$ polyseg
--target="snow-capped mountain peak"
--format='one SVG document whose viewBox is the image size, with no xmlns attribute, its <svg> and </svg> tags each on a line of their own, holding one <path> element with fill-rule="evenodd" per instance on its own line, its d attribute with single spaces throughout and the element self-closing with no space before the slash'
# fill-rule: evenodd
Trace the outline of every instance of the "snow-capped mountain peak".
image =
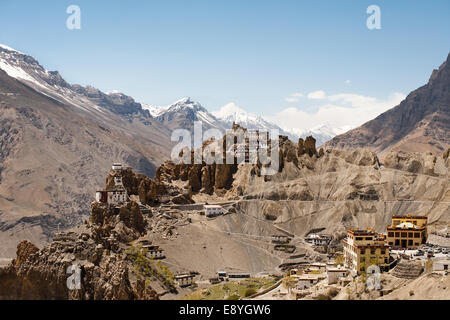
<svg viewBox="0 0 450 320">
<path fill-rule="evenodd" d="M 238 107 L 235 103 L 231 102 L 223 106 L 220 110 L 216 111 L 213 111 L 212 114 L 219 119 L 227 119 L 230 117 L 248 117 L 249 113 L 242 109 Z"/>
<path fill-rule="evenodd" d="M 140 104 L 135 102 L 132 98 L 120 93 L 112 93 L 106 94 L 96 88 L 90 86 L 84 87 L 76 84 L 72 85 L 66 82 L 61 76 L 58 71 L 49 71 L 39 64 L 39 62 L 29 55 L 24 54 L 5 45 L 0 45 L 0 69 L 4 71 L 11 77 L 29 86 L 40 93 L 60 102 L 60 103 L 73 106 L 82 112 L 94 113 L 104 115 L 107 110 L 117 114 L 124 115 L 138 113 L 144 114 Z"/>
<path fill-rule="evenodd" d="M 282 128 L 275 123 L 267 121 L 261 116 L 250 113 L 239 107 L 234 103 L 230 103 L 225 105 L 217 111 L 211 113 L 218 119 L 224 122 L 229 126 L 233 123 L 236 123 L 250 129 L 267 130 L 275 129 L 279 130 L 280 134 L 289 136 L 291 139 L 296 140 L 301 137 L 304 138 L 311 135 L 316 138 L 318 147 L 335 136 L 343 133 L 351 129 L 350 127 L 334 128 L 326 124 L 322 124 L 311 129 L 291 128 L 293 129 Z"/>
<path fill-rule="evenodd" d="M 167 125 L 171 129 L 185 128 L 186 129 L 192 129 L 195 121 L 201 121 L 203 124 L 205 129 L 213 128 L 218 129 L 224 133 L 226 129 L 223 125 L 223 123 L 206 110 L 199 102 L 193 101 L 191 98 L 187 97 L 176 101 L 168 106 L 154 106 L 143 104 L 142 108 L 149 111 L 151 115 L 159 121 Z"/>
<path fill-rule="evenodd" d="M 309 134 L 333 136 L 341 134 L 351 129 L 351 127 L 347 126 L 336 128 L 331 127 L 329 124 L 321 124 L 319 125 L 314 127 L 310 129 L 306 129 L 294 128 L 287 130 L 299 136 L 303 136 Z"/>
<path fill-rule="evenodd" d="M 157 117 L 166 111 L 166 107 L 157 106 L 153 106 L 146 104 L 142 104 L 142 108 L 149 111 L 152 117 Z"/>
<path fill-rule="evenodd" d="M 182 110 L 191 109 L 196 111 L 200 110 L 201 111 L 206 111 L 206 109 L 199 103 L 194 101 L 189 97 L 185 97 L 175 102 L 167 107 L 167 111 L 178 111 Z"/>
<path fill-rule="evenodd" d="M 23 53 L 17 50 L 3 44 L 0 44 L 0 48 L 13 52 L 20 53 L 18 54 L 23 54 Z"/>
<path fill-rule="evenodd" d="M 103 113 L 107 110 L 119 115 L 141 114 L 145 116 L 149 113 L 152 117 L 165 124 L 171 129 L 180 128 L 191 128 L 194 121 L 201 121 L 206 128 L 215 128 L 224 132 L 232 127 L 233 123 L 239 124 L 246 128 L 267 131 L 274 129 L 278 130 L 279 134 L 286 135 L 294 140 L 311 134 L 316 138 L 319 145 L 337 135 L 346 131 L 351 128 L 331 128 L 328 124 L 307 130 L 296 128 L 289 130 L 282 128 L 275 123 L 267 121 L 261 116 L 248 112 L 231 102 L 225 105 L 215 112 L 209 112 L 200 103 L 193 100 L 189 97 L 182 98 L 167 106 L 155 106 L 140 104 L 136 102 L 131 98 L 116 90 L 105 93 L 96 88 L 89 86 L 71 85 L 65 81 L 57 71 L 48 71 L 33 58 L 5 45 L 0 45 L 0 69 L 4 70 L 8 75 L 30 86 L 41 93 L 65 104 L 69 103 L 80 110 L 90 112 Z"/>
<path fill-rule="evenodd" d="M 328 124 L 322 124 L 309 129 L 292 128 L 285 130 L 289 133 L 294 136 L 304 138 L 308 136 L 313 136 L 317 142 L 317 147 L 336 136 L 341 134 L 353 128 L 349 126 L 345 126 L 336 128 L 332 127 Z"/>
<path fill-rule="evenodd" d="M 156 117 L 161 115 L 167 112 L 175 112 L 189 109 L 206 111 L 206 109 L 202 107 L 200 103 L 192 101 L 191 98 L 187 97 L 178 100 L 171 104 L 167 106 L 154 106 L 146 104 L 142 105 L 143 109 L 148 110 L 151 114 L 152 116 Z"/>
<path fill-rule="evenodd" d="M 227 127 L 231 127 L 233 123 L 238 124 L 246 128 L 251 129 L 264 131 L 268 131 L 274 129 L 278 130 L 281 135 L 288 135 L 285 131 L 277 125 L 266 120 L 261 116 L 250 113 L 239 107 L 234 103 L 228 103 L 222 107 L 218 110 L 211 113 L 218 119 L 223 122 Z"/>
<path fill-rule="evenodd" d="M 146 104 L 142 105 L 143 109 L 148 110 L 153 117 L 158 117 L 167 113 L 180 112 L 186 111 L 189 112 L 193 112 L 197 113 L 202 114 L 206 117 L 208 121 L 215 121 L 215 119 L 210 119 L 211 115 L 199 102 L 193 101 L 189 96 L 184 98 L 180 99 L 171 104 L 167 106 L 153 106 Z"/>
</svg>

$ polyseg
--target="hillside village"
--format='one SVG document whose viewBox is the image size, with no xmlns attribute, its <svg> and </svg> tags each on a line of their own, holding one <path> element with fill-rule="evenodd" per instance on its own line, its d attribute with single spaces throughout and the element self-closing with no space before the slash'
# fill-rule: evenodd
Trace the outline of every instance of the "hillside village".
<svg viewBox="0 0 450 320">
<path fill-rule="evenodd" d="M 41 249 L 26 241 L 19 244 L 16 259 L 0 271 L 0 297 L 42 298 L 43 286 L 53 287 L 62 298 L 81 299 L 362 299 L 387 298 L 410 286 L 409 294 L 415 291 L 415 282 L 431 276 L 434 282 L 448 281 L 450 238 L 448 231 L 448 189 L 443 189 L 443 198 L 432 202 L 433 206 L 426 211 L 427 200 L 389 200 L 385 184 L 366 183 L 365 187 L 354 187 L 361 172 L 366 176 L 379 176 L 393 173 L 434 181 L 435 187 L 448 188 L 448 180 L 440 178 L 449 167 L 448 152 L 433 161 L 432 168 L 416 154 L 410 156 L 421 166 L 402 168 L 404 159 L 393 163 L 389 155 L 382 164 L 375 155 L 367 151 L 339 152 L 315 148 L 315 142 L 312 136 L 295 144 L 286 137 L 279 137 L 280 161 L 278 171 L 274 176 L 259 176 L 261 163 L 250 161 L 248 140 L 242 140 L 246 162 L 239 164 L 175 164 L 169 161 L 158 168 L 154 180 L 118 163 L 113 163 L 104 187 L 94 193 L 89 220 L 72 230 L 57 234 L 49 245 Z M 61 273 L 71 264 L 79 264 L 85 271 L 84 288 L 68 293 Z M 325 187 L 330 177 L 344 179 L 329 200 L 322 199 L 312 181 L 317 174 Z M 23 274 L 36 274 L 35 286 L 25 294 L 21 289 Z M 445 284 L 432 287 L 440 298 L 446 298 Z M 319 206 L 308 214 L 292 211 L 310 205 Z M 363 206 L 357 217 L 347 216 L 352 207 Z M 346 176 L 337 176 L 342 169 L 353 176 L 350 186 Z M 236 124 L 228 134 L 246 130 Z M 399 190 L 407 187 L 404 179 L 394 179 L 402 186 Z M 319 209 L 333 204 L 333 211 Z M 294 224 L 295 219 L 303 219 L 300 225 Z M 408 298 L 427 298 L 412 294 Z M 15 289 L 5 288 L 13 282 Z M 47 277 L 47 282 L 42 283 L 41 276 Z M 384 210 L 373 209 L 382 204 Z M 105 277 L 108 271 L 112 272 L 111 278 Z M 314 219 L 303 220 L 315 214 Z M 341 201 L 342 191 L 347 193 Z M 339 203 L 345 204 L 341 211 Z"/>
<path fill-rule="evenodd" d="M 373 289 L 380 297 L 393 291 L 388 285 L 381 286 L 381 279 L 383 273 L 392 278 L 414 280 L 428 273 L 447 277 L 450 263 L 450 233 L 437 235 L 446 245 L 438 245 L 428 241 L 427 215 L 422 216 L 409 214 L 402 216 L 393 214 L 391 224 L 386 225 L 386 233 L 379 233 L 372 229 L 348 229 L 346 237 L 340 243 L 333 240 L 333 235 L 318 233 L 311 233 L 299 240 L 308 245 L 315 251 L 326 255 L 326 259 L 320 257 L 317 262 L 313 260 L 281 265 L 275 273 L 261 277 L 274 280 L 272 285 L 259 292 L 249 290 L 252 294 L 244 298 L 284 298 L 291 299 L 314 298 L 333 298 L 343 289 L 358 281 L 366 281 L 372 274 L 380 279 Z M 260 275 L 247 272 L 226 271 L 225 265 L 215 276 L 208 279 L 209 284 L 199 272 L 185 270 L 174 275 L 174 281 L 181 288 L 204 288 L 199 290 L 205 292 L 212 286 L 235 281 L 246 282 L 250 279 L 261 278 Z M 188 211 L 189 215 L 198 214 L 206 220 L 229 214 L 233 214 L 234 210 L 229 210 L 232 202 L 211 204 L 192 204 L 165 206 L 166 210 L 170 208 L 174 211 Z M 297 247 L 291 244 L 295 242 L 296 236 L 286 232 L 272 235 L 266 239 L 261 236 L 259 240 L 272 243 L 274 251 L 283 252 L 297 258 L 305 254 L 295 255 Z M 141 239 L 142 247 L 147 250 L 149 257 L 153 259 L 166 259 L 163 249 L 147 240 Z M 116 177 L 114 190 L 101 191 L 107 193 L 120 191 L 126 193 L 120 177 Z M 109 204 L 115 205 L 127 202 L 112 198 Z M 112 169 L 121 171 L 121 165 L 115 164 Z M 195 219 L 189 218 L 191 223 Z"/>
</svg>

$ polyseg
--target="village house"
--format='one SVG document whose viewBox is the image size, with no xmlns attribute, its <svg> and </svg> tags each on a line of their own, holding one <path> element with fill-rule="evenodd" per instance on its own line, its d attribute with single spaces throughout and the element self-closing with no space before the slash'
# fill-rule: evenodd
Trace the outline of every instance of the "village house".
<svg viewBox="0 0 450 320">
<path fill-rule="evenodd" d="M 165 255 L 164 250 L 157 245 L 151 245 L 147 246 L 142 246 L 148 250 L 148 256 L 153 259 L 164 259 L 165 257 Z"/>
<path fill-rule="evenodd" d="M 306 237 L 305 241 L 313 245 L 318 246 L 328 245 L 332 239 L 331 236 L 327 235 L 311 234 Z"/>
<path fill-rule="evenodd" d="M 290 237 L 283 235 L 272 235 L 272 243 L 285 244 L 290 242 Z"/>
<path fill-rule="evenodd" d="M 433 261 L 433 271 L 446 271 L 450 270 L 450 260 L 437 260 Z"/>
<path fill-rule="evenodd" d="M 328 268 L 327 271 L 327 278 L 329 286 L 331 284 L 333 284 L 338 283 L 341 279 L 347 277 L 348 273 L 348 271 L 344 269 L 338 268 Z"/>
<path fill-rule="evenodd" d="M 193 278 L 194 280 L 195 275 L 186 273 L 187 274 L 180 274 L 175 276 L 174 279 L 176 283 L 177 283 L 179 287 L 184 287 L 192 285 L 194 282 Z"/>
<path fill-rule="evenodd" d="M 218 278 L 221 280 L 225 280 L 223 279 L 227 278 L 227 272 L 222 270 L 221 270 L 217 272 Z"/>
<path fill-rule="evenodd" d="M 114 182 L 114 188 L 107 190 L 100 190 L 96 192 L 96 202 L 104 203 L 110 205 L 116 205 L 128 202 L 128 195 L 126 190 L 123 185 L 121 173 L 122 167 L 121 163 L 114 163 L 111 169 L 115 171 Z"/>
<path fill-rule="evenodd" d="M 382 270 L 387 270 L 389 267 L 389 261 L 390 257 L 389 252 L 390 247 L 386 240 L 386 236 L 384 234 L 378 233 L 371 229 L 359 230 L 349 229 L 347 233 L 347 237 L 343 240 L 344 244 L 344 267 L 357 274 L 361 274 L 362 272 L 366 272 L 367 268 L 372 265 L 377 265 Z"/>
<path fill-rule="evenodd" d="M 242 272 L 243 273 L 230 273 L 228 274 L 228 278 L 249 278 L 251 277 L 250 273 L 246 273 Z"/>
<path fill-rule="evenodd" d="M 297 285 L 297 289 L 300 290 L 305 290 L 310 288 L 315 285 L 320 281 L 326 278 L 326 274 L 302 274 L 304 275 L 297 276 L 298 281 Z"/>
<path fill-rule="evenodd" d="M 312 272 L 321 273 L 326 271 L 327 267 L 328 266 L 324 263 L 316 262 L 315 263 L 311 263 L 308 265 L 306 267 L 307 272 Z"/>
<path fill-rule="evenodd" d="M 207 217 L 213 217 L 218 216 L 223 214 L 223 209 L 221 205 L 212 205 L 206 204 L 204 205 L 205 215 Z"/>
<path fill-rule="evenodd" d="M 414 216 L 410 215 L 404 216 L 392 216 L 392 224 L 387 226 L 387 240 L 390 246 L 396 247 L 400 247 L 406 249 L 414 249 L 425 243 L 427 238 L 427 216 Z"/>
</svg>

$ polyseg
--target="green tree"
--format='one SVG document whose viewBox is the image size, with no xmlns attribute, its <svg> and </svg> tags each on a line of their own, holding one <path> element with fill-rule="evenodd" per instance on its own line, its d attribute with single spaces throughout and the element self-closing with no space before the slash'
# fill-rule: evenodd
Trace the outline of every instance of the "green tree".
<svg viewBox="0 0 450 320">
<path fill-rule="evenodd" d="M 344 263 L 344 258 L 343 254 L 339 254 L 337 255 L 336 255 L 335 259 L 335 263 L 336 267 L 338 265 L 343 265 Z"/>
</svg>

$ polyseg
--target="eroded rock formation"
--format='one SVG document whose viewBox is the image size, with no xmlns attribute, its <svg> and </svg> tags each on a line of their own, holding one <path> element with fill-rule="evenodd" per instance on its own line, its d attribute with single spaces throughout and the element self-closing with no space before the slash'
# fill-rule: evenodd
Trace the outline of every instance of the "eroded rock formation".
<svg viewBox="0 0 450 320">
<path fill-rule="evenodd" d="M 162 182 L 158 180 L 154 180 L 142 174 L 137 174 L 132 171 L 131 168 L 125 168 L 124 170 L 118 171 L 111 170 L 106 180 L 105 189 L 109 190 L 113 190 L 115 188 L 114 177 L 116 175 L 121 175 L 122 177 L 123 184 L 129 195 L 138 195 L 141 203 L 151 205 L 158 203 L 162 200 L 159 198 L 167 193 L 166 185 Z"/>
<path fill-rule="evenodd" d="M 386 155 L 384 161 L 384 165 L 389 168 L 407 171 L 413 173 L 425 174 L 432 175 L 436 174 L 435 170 L 435 166 L 437 159 L 431 152 L 423 153 L 401 154 L 397 152 L 391 152 Z"/>
<path fill-rule="evenodd" d="M 25 240 L 18 245 L 17 252 L 17 258 L 8 266 L 0 270 L 0 299 L 65 299 L 100 300 L 157 299 L 156 292 L 150 287 L 135 280 L 130 280 L 130 270 L 132 266 L 126 258 L 126 253 L 120 244 L 125 244 L 139 237 L 145 230 L 146 224 L 138 206 L 134 201 L 119 208 L 93 203 L 91 210 L 90 223 L 80 232 L 69 232 L 58 234 L 50 244 L 40 250 L 31 243 Z M 80 288 L 74 287 L 68 288 L 68 279 L 71 274 L 67 269 L 72 266 L 79 266 L 81 277 Z"/>
<path fill-rule="evenodd" d="M 15 267 L 18 267 L 26 262 L 29 257 L 39 251 L 39 249 L 33 244 L 27 240 L 25 240 L 18 244 L 17 249 L 17 255 L 16 259 L 13 260 L 12 263 Z"/>
</svg>

